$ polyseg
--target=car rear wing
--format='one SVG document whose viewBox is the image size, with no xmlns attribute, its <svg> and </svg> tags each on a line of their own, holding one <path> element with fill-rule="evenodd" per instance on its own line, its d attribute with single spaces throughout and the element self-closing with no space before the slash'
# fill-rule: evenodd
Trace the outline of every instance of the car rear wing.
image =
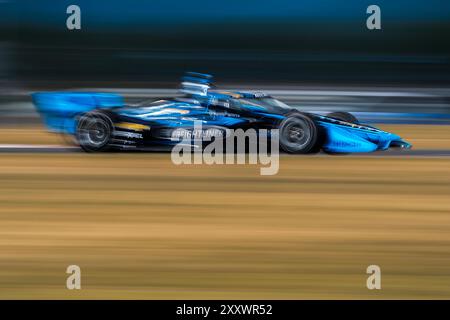
<svg viewBox="0 0 450 320">
<path fill-rule="evenodd" d="M 53 132 L 74 134 L 76 129 L 76 120 L 78 115 L 92 110 L 98 108 L 106 108 L 120 106 L 124 105 L 123 99 L 120 95 L 105 93 L 71 92 L 41 92 L 32 94 L 32 99 L 36 108 L 48 129 Z"/>
</svg>

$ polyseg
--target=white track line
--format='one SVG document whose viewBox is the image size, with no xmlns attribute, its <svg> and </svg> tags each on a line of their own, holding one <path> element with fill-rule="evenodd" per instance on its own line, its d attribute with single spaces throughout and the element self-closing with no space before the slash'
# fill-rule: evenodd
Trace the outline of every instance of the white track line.
<svg viewBox="0 0 450 320">
<path fill-rule="evenodd" d="M 55 145 L 43 145 L 23 144 L 0 144 L 0 149 L 76 149 L 78 148 L 73 146 Z"/>
</svg>

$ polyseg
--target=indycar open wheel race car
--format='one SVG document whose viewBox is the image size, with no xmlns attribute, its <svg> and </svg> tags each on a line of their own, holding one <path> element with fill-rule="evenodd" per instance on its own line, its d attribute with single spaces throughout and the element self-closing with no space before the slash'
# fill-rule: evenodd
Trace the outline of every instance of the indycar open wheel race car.
<svg viewBox="0 0 450 320">
<path fill-rule="evenodd" d="M 181 87 L 182 96 L 178 97 L 145 102 L 135 105 L 125 105 L 120 95 L 101 93 L 75 92 L 45 92 L 33 94 L 33 102 L 50 131 L 73 135 L 82 149 L 89 152 L 95 152 L 111 150 L 163 150 L 171 148 L 181 140 L 173 137 L 201 137 L 217 133 L 226 134 L 229 129 L 278 129 L 280 147 L 284 152 L 302 154 L 322 151 L 332 154 L 337 154 L 383 150 L 393 147 L 410 148 L 410 144 L 401 139 L 398 135 L 381 130 L 372 126 L 361 124 L 352 114 L 345 112 L 334 112 L 327 115 L 321 115 L 294 108 L 264 93 L 232 92 L 211 89 L 212 76 L 189 72 L 183 79 Z M 196 123 L 201 123 L 200 133 Z"/>
</svg>

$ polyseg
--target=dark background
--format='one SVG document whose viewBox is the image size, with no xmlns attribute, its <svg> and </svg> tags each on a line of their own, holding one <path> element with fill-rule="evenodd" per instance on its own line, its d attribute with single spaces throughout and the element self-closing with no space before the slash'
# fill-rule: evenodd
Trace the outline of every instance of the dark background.
<svg viewBox="0 0 450 320">
<path fill-rule="evenodd" d="M 166 87 L 174 85 L 185 71 L 190 70 L 214 74 L 219 82 L 236 83 L 300 83 L 407 85 L 433 86 L 450 84 L 450 2 L 445 0 L 412 1 L 362 0 L 333 1 L 329 0 L 261 0 L 197 1 L 163 0 L 142 1 L 134 0 L 122 1 L 110 0 L 32 1 L 0 1 L 1 40 L 0 71 L 4 80 L 16 81 L 23 86 L 40 87 L 64 87 L 70 85 L 96 86 L 100 84 L 109 86 Z M 66 27 L 66 8 L 71 4 L 80 5 L 82 30 L 69 31 Z M 376 3 L 381 9 L 382 30 L 370 30 L 366 29 L 367 7 Z"/>
</svg>

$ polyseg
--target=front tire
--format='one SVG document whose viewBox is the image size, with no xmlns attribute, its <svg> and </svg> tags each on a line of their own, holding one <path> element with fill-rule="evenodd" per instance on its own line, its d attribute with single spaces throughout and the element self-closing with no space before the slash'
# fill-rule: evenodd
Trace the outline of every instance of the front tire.
<svg viewBox="0 0 450 320">
<path fill-rule="evenodd" d="M 78 123 L 76 131 L 76 138 L 78 143 L 83 150 L 87 152 L 95 152 L 106 151 L 110 149 L 110 142 L 113 135 L 113 123 L 108 115 L 100 112 L 88 112 L 80 117 Z"/>
<path fill-rule="evenodd" d="M 301 113 L 296 113 L 289 116 L 282 121 L 279 126 L 279 141 L 281 149 L 289 153 L 304 154 L 312 152 L 317 148 L 319 135 L 319 130 L 313 120 L 306 115 Z"/>
</svg>

